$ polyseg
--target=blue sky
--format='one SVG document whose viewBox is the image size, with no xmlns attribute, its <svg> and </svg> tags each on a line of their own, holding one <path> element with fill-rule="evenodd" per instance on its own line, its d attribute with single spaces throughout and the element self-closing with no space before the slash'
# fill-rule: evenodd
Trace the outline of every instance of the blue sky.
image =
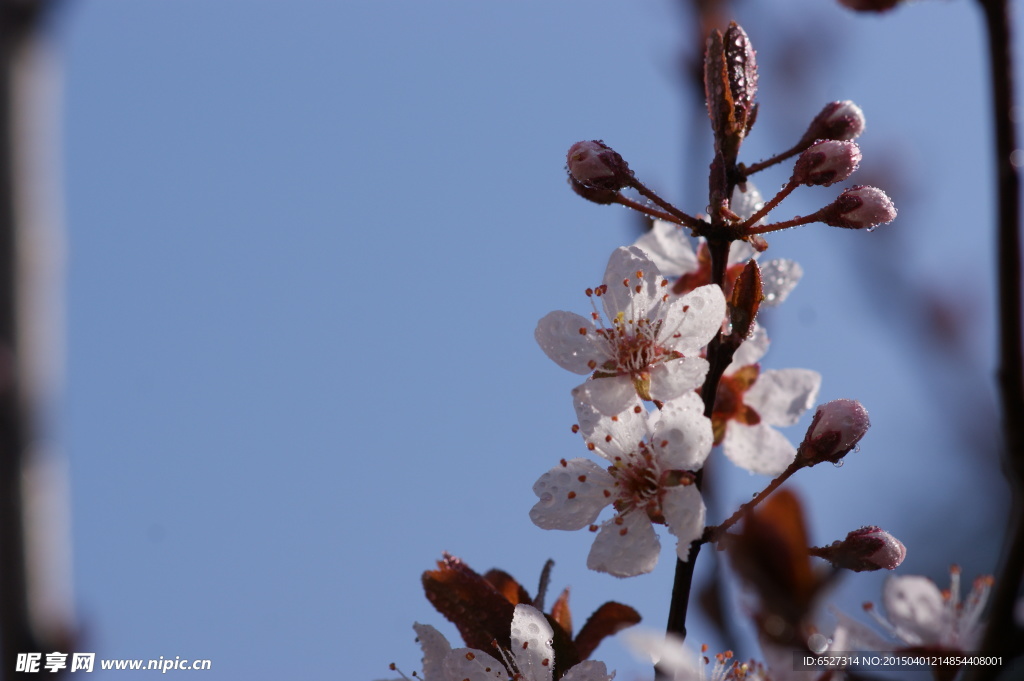
<svg viewBox="0 0 1024 681">
<path fill-rule="evenodd" d="M 695 201 L 710 157 L 686 132 L 705 115 L 681 91 L 672 65 L 691 34 L 688 19 L 670 2 L 329 2 L 97 0 L 65 7 L 51 36 L 63 81 L 60 138 L 66 242 L 64 384 L 54 419 L 56 440 L 69 465 L 74 602 L 86 649 L 103 657 L 212 659 L 210 678 L 387 678 L 392 660 L 408 673 L 419 667 L 411 622 L 433 623 L 454 636 L 422 596 L 418 576 L 447 550 L 481 570 L 500 565 L 532 587 L 545 558 L 556 559 L 553 586 L 572 585 L 578 620 L 609 598 L 631 603 L 653 627 L 663 627 L 672 575 L 669 550 L 653 574 L 624 581 L 586 571 L 587 533 L 543 532 L 529 522 L 532 482 L 560 458 L 583 455 L 568 394 L 577 379 L 551 363 L 532 341 L 535 322 L 553 308 L 586 312 L 583 289 L 598 283 L 610 252 L 635 237 L 624 209 L 588 205 L 565 188 L 564 153 L 575 140 L 602 138 L 623 154 L 642 179 L 676 201 Z M 798 480 L 818 544 L 865 524 L 881 524 L 908 542 L 906 572 L 941 577 L 948 563 L 962 563 L 968 576 L 993 569 L 993 549 L 961 540 L 925 549 L 925 535 L 965 536 L 977 501 L 998 494 L 945 426 L 917 349 L 902 338 L 864 264 L 868 248 L 898 248 L 908 277 L 928 284 L 971 320 L 976 375 L 991 376 L 991 182 L 979 16 L 968 2 L 920 2 L 883 18 L 855 16 L 827 3 L 787 0 L 766 11 L 741 6 L 739 17 L 761 55 L 762 110 L 743 157 L 752 161 L 790 145 L 823 103 L 852 98 L 866 111 L 865 169 L 904 173 L 906 203 L 897 222 L 870 235 L 812 226 L 773 237 L 769 256 L 800 260 L 806 276 L 788 302 L 765 319 L 774 343 L 764 366 L 813 368 L 825 374 L 821 400 L 856 397 L 870 409 L 875 427 L 843 469 L 812 470 Z M 831 38 L 819 43 L 818 72 L 806 100 L 788 98 L 784 74 L 766 67 L 782 58 L 785 26 Z M 723 498 L 735 505 L 764 484 L 720 459 Z M 880 576 L 848 578 L 834 600 L 848 608 L 879 597 Z M 647 672 L 611 641 L 597 651 L 626 678 Z M 812 211 L 832 194 L 785 202 L 779 217 Z M 764 191 L 786 179 L 782 170 L 758 180 Z M 956 383 L 946 385 L 946 408 L 957 400 Z"/>
</svg>

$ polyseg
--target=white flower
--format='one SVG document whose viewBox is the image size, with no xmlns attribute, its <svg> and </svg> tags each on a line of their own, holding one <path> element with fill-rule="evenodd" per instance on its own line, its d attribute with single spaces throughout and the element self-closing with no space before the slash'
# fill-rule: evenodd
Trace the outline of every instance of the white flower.
<svg viewBox="0 0 1024 681">
<path fill-rule="evenodd" d="M 697 252 L 677 225 L 656 219 L 652 229 L 637 240 L 634 245 L 642 249 L 665 276 L 678 278 L 671 288 L 672 293 L 681 294 L 692 290 L 696 287 L 711 282 L 710 254 L 705 241 L 701 237 Z M 799 281 L 803 273 L 801 266 L 793 260 L 773 259 L 761 265 L 764 305 L 777 305 L 783 302 Z M 727 266 L 725 294 L 729 295 L 736 278 L 749 260 L 760 256 L 748 243 L 737 241 L 731 244 Z M 760 193 L 749 182 L 745 193 L 738 187 L 734 190 L 731 209 L 742 218 L 750 217 L 763 203 Z"/>
<path fill-rule="evenodd" d="M 703 534 L 706 510 L 700 492 L 692 482 L 691 472 L 701 469 L 710 451 L 713 440 L 710 421 L 703 415 L 703 404 L 695 392 L 688 392 L 680 398 L 666 402 L 660 410 L 650 415 L 635 398 L 630 408 L 613 417 L 605 416 L 579 398 L 575 402 L 580 431 L 588 446 L 612 464 L 606 469 L 585 458 L 565 460 L 538 479 L 533 488 L 539 500 L 529 513 L 533 522 L 543 529 L 578 530 L 592 525 L 605 507 L 611 504 L 617 513 L 601 525 L 588 559 L 589 568 L 624 578 L 652 571 L 658 559 L 661 547 L 652 523 L 666 524 L 678 540 L 677 555 L 684 561 L 688 559 L 689 544 Z"/>
<path fill-rule="evenodd" d="M 755 473 L 776 476 L 786 469 L 796 456 L 796 448 L 775 428 L 793 425 L 815 403 L 821 382 L 821 375 L 815 371 L 803 369 L 761 370 L 757 362 L 767 352 L 768 338 L 762 327 L 757 327 L 752 337 L 740 346 L 719 384 L 712 419 L 716 444 L 722 444 L 726 456 L 738 466 Z"/>
<path fill-rule="evenodd" d="M 960 569 L 955 565 L 950 569 L 951 583 L 949 590 L 940 590 L 932 580 L 922 576 L 909 576 L 889 577 L 883 588 L 883 600 L 886 616 L 882 616 L 871 602 L 863 607 L 890 638 L 883 637 L 874 630 L 843 613 L 833 609 L 833 613 L 839 621 L 835 638 L 844 650 L 886 651 L 911 649 L 917 652 L 970 652 L 976 650 L 985 628 L 981 618 L 994 579 L 989 576 L 977 578 L 965 601 L 960 598 Z"/>
<path fill-rule="evenodd" d="M 700 349 L 718 333 L 725 316 L 725 299 L 718 286 L 703 286 L 680 298 L 668 296 L 666 279 L 639 248 L 618 248 L 610 258 L 602 286 L 587 290 L 587 295 L 601 297 L 607 322 L 603 321 L 595 306 L 591 320 L 571 312 L 555 311 L 540 319 L 534 336 L 545 353 L 561 367 L 578 374 L 596 373 L 592 379 L 574 389 L 573 395 L 608 416 L 620 413 L 639 396 L 646 400 L 671 400 L 699 386 L 706 375 L 708 362 L 699 356 Z"/>
<path fill-rule="evenodd" d="M 981 617 L 992 583 L 992 577 L 982 577 L 975 580 L 971 593 L 962 602 L 960 591 L 960 569 L 955 566 L 950 570 L 951 584 L 948 591 L 943 591 L 931 580 L 922 576 L 895 576 L 887 579 L 883 588 L 883 603 L 887 617 L 883 617 L 869 604 L 864 607 L 888 633 L 908 647 L 963 651 L 972 651 L 979 642 L 983 629 Z"/>
<path fill-rule="evenodd" d="M 503 655 L 504 661 L 500 661 L 483 651 L 465 648 L 451 650 L 443 658 L 443 675 L 438 681 L 507 681 L 511 678 L 521 681 L 552 681 L 554 664 L 553 631 L 543 614 L 529 605 L 521 604 L 516 606 L 511 626 L 511 650 Z M 560 678 L 564 681 L 612 681 L 615 672 L 608 673 L 603 662 L 586 660 L 572 667 Z"/>
</svg>

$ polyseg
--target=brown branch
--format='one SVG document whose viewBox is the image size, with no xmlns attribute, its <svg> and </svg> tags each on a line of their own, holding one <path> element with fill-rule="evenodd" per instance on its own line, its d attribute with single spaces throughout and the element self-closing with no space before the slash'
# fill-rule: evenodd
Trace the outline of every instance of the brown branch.
<svg viewBox="0 0 1024 681">
<path fill-rule="evenodd" d="M 1023 649 L 1021 632 L 1013 617 L 1024 569 L 1024 444 L 1024 367 L 1021 299 L 1020 178 L 1010 156 L 1017 148 L 1013 115 L 1015 96 L 1012 68 L 1010 11 L 1005 0 L 979 0 L 988 34 L 993 119 L 995 131 L 995 160 L 998 194 L 997 242 L 999 355 L 998 386 L 1002 409 L 1004 445 L 1004 471 L 1010 481 L 1012 497 L 1012 508 L 1001 568 L 992 597 L 992 609 L 981 650 L 1005 654 Z M 978 679 L 993 679 L 1000 669 L 978 667 Z"/>
</svg>

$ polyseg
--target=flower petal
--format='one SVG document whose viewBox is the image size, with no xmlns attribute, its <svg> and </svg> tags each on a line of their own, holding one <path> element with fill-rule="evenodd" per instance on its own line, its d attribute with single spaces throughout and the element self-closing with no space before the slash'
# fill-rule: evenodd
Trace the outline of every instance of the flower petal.
<svg viewBox="0 0 1024 681">
<path fill-rule="evenodd" d="M 664 321 L 658 335 L 659 342 L 666 348 L 677 351 L 684 355 L 696 355 L 719 331 L 725 318 L 726 306 L 724 295 L 718 286 L 713 284 L 699 287 L 664 306 Z"/>
<path fill-rule="evenodd" d="M 646 439 L 649 434 L 648 414 L 634 394 L 627 407 L 611 416 L 600 413 L 594 406 L 579 399 L 575 400 L 574 405 L 580 429 L 580 433 L 588 444 L 593 444 L 598 453 L 612 461 L 619 457 L 624 458 L 635 452 L 640 441 Z"/>
<path fill-rule="evenodd" d="M 888 618 L 895 627 L 897 635 L 911 645 L 934 643 L 940 642 L 944 624 L 945 609 L 942 595 L 936 584 L 926 577 L 913 575 L 886 579 L 883 589 L 883 601 Z"/>
<path fill-rule="evenodd" d="M 754 426 L 748 426 L 733 421 L 728 424 L 723 444 L 725 454 L 734 464 L 751 472 L 775 477 L 783 472 L 792 462 L 796 455 L 796 449 L 783 435 L 773 428 L 762 423 Z"/>
<path fill-rule="evenodd" d="M 744 220 L 750 217 L 763 207 L 764 203 L 762 195 L 753 183 L 748 181 L 742 185 L 737 185 L 733 191 L 730 203 L 730 209 Z M 749 254 L 745 256 L 744 260 L 750 259 L 755 251 L 746 242 L 733 242 L 731 250 L 739 250 L 737 246 L 745 246 L 750 249 Z M 730 258 L 730 263 L 741 262 Z M 756 224 L 763 224 L 763 219 Z"/>
<path fill-rule="evenodd" d="M 614 677 L 614 673 L 609 675 L 605 663 L 593 660 L 584 660 L 571 668 L 561 679 L 561 681 L 611 681 Z"/>
<path fill-rule="evenodd" d="M 637 399 L 636 390 L 632 380 L 629 376 L 611 376 L 591 379 L 573 389 L 572 394 L 577 401 L 590 405 L 601 414 L 614 417 L 632 406 Z"/>
<path fill-rule="evenodd" d="M 733 359 L 730 365 L 726 370 L 726 374 L 730 374 L 742 367 L 754 364 L 760 360 L 767 351 L 770 343 L 766 332 L 764 328 L 755 322 L 754 332 L 741 344 L 734 354 Z"/>
<path fill-rule="evenodd" d="M 684 640 L 675 634 L 635 628 L 624 633 L 623 637 L 627 647 L 638 657 L 647 661 L 672 675 L 673 680 L 691 679 L 695 680 L 704 678 L 704 665 L 696 653 L 684 643 Z"/>
<path fill-rule="evenodd" d="M 443 665 L 446 676 L 440 678 L 470 681 L 490 681 L 496 679 L 502 681 L 507 681 L 508 673 L 503 664 L 488 654 L 482 651 L 468 648 L 459 648 L 453 650 L 445 656 Z M 432 678 L 426 681 L 434 681 Z"/>
<path fill-rule="evenodd" d="M 627 319 L 639 320 L 648 318 L 649 313 L 657 306 L 660 296 L 658 281 L 661 275 L 657 267 L 642 250 L 635 247 L 620 247 L 611 255 L 603 281 L 607 289 L 602 297 L 606 315 L 609 320 L 614 320 L 619 312 L 624 312 Z M 642 277 L 637 276 L 638 271 L 642 273 Z"/>
<path fill-rule="evenodd" d="M 784 259 L 775 259 L 762 264 L 761 270 L 764 301 L 765 305 L 773 306 L 781 304 L 795 287 L 803 275 L 803 268 L 795 261 Z"/>
<path fill-rule="evenodd" d="M 540 320 L 535 330 L 535 339 L 547 356 L 563 368 L 576 374 L 588 374 L 607 359 L 607 345 L 597 334 L 593 323 L 585 317 L 566 311 L 553 311 Z"/>
<path fill-rule="evenodd" d="M 832 636 L 833 643 L 829 646 L 831 650 L 844 651 L 864 650 L 879 651 L 890 650 L 893 646 L 892 642 L 884 638 L 870 628 L 838 610 L 832 608 L 831 612 L 838 622 Z"/>
<path fill-rule="evenodd" d="M 785 369 L 762 371 L 744 398 L 745 403 L 756 410 L 761 417 L 762 422 L 774 426 L 787 426 L 795 424 L 803 413 L 812 407 L 817 398 L 822 378 L 818 372 L 804 369 Z"/>
<path fill-rule="evenodd" d="M 639 238 L 634 244 L 645 252 L 653 263 L 658 267 L 663 275 L 675 277 L 697 270 L 699 266 L 695 252 L 688 238 L 684 236 L 682 232 L 678 226 L 662 220 L 655 220 L 652 229 Z"/>
<path fill-rule="evenodd" d="M 578 458 L 566 461 L 543 474 L 532 487 L 539 500 L 530 511 L 531 520 L 541 529 L 577 530 L 586 527 L 595 521 L 603 508 L 611 502 L 611 491 L 615 481 L 608 472 L 590 460 Z"/>
<path fill-rule="evenodd" d="M 661 401 L 671 400 L 680 396 L 701 386 L 709 368 L 709 363 L 702 357 L 684 357 L 657 364 L 650 372 L 650 384 L 649 393 L 651 398 Z"/>
<path fill-rule="evenodd" d="M 445 656 L 451 651 L 451 646 L 443 635 L 430 625 L 415 623 L 414 628 L 423 653 L 421 672 L 425 680 L 430 681 L 443 679 L 443 665 Z"/>
<path fill-rule="evenodd" d="M 704 531 L 706 508 L 700 492 L 695 485 L 687 485 L 668 488 L 665 492 L 662 502 L 662 508 L 669 531 L 678 538 L 677 554 L 682 561 L 688 561 L 690 543 L 700 538 Z"/>
<path fill-rule="evenodd" d="M 602 525 L 589 554 L 587 564 L 590 569 L 610 574 L 617 577 L 628 577 L 651 572 L 656 565 L 660 552 L 660 542 L 646 513 L 634 511 L 622 514 Z"/>
<path fill-rule="evenodd" d="M 695 392 L 689 392 L 676 399 L 665 402 L 661 410 L 651 416 L 652 440 L 658 447 L 658 463 L 664 469 L 686 470 L 695 471 L 701 468 L 712 448 L 713 436 L 711 420 L 703 415 L 704 408 L 703 401 Z"/>
<path fill-rule="evenodd" d="M 530 605 L 520 604 L 516 606 L 511 626 L 511 651 L 517 667 L 526 681 L 551 681 L 553 676 L 554 656 L 552 641 L 554 634 L 552 628 L 543 615 Z"/>
</svg>

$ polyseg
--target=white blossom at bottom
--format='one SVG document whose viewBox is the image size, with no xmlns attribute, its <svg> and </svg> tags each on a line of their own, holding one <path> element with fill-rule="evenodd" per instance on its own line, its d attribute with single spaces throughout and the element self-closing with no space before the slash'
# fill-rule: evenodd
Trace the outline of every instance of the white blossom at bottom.
<svg viewBox="0 0 1024 681">
<path fill-rule="evenodd" d="M 511 650 L 502 652 L 502 662 L 486 652 L 469 648 L 452 648 L 443 635 L 430 625 L 415 624 L 414 628 L 423 652 L 421 680 L 426 681 L 527 681 L 553 681 L 554 653 L 552 645 L 553 631 L 543 614 L 531 606 L 522 604 L 516 606 L 511 626 Z M 604 663 L 586 659 L 572 667 L 561 677 L 562 681 L 612 681 L 615 672 L 608 673 Z"/>
</svg>

